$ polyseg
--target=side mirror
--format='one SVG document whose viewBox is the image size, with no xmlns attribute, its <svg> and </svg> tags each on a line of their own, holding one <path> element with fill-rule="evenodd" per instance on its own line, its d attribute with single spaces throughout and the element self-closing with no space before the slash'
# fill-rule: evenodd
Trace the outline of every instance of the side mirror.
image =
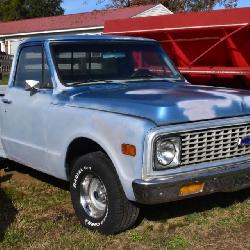
<svg viewBox="0 0 250 250">
<path fill-rule="evenodd" d="M 26 80 L 25 83 L 26 84 L 25 89 L 27 91 L 31 91 L 38 90 L 39 88 L 40 82 L 35 80 Z"/>
<path fill-rule="evenodd" d="M 25 83 L 25 89 L 26 91 L 30 91 L 30 96 L 32 96 L 38 92 L 39 90 L 39 88 L 40 82 L 35 80 L 26 80 Z"/>
</svg>

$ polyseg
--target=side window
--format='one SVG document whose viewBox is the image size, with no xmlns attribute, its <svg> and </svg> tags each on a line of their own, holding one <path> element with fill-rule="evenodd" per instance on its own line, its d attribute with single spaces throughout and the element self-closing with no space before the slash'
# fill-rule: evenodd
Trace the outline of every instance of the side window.
<svg viewBox="0 0 250 250">
<path fill-rule="evenodd" d="M 14 86 L 16 86 L 21 88 L 25 88 L 26 82 L 26 80 L 32 80 L 39 81 L 40 85 L 40 88 L 52 88 L 51 78 L 50 76 L 49 69 L 45 55 L 43 54 L 43 50 L 42 46 L 33 46 L 31 47 L 27 47 L 22 49 L 20 53 L 17 68 Z"/>
<path fill-rule="evenodd" d="M 25 88 L 26 79 L 27 80 L 35 80 L 40 82 L 41 84 L 42 80 L 42 47 L 40 46 L 35 46 L 31 47 L 27 47 L 22 49 L 20 54 L 19 57 L 14 86 L 18 87 Z"/>
</svg>

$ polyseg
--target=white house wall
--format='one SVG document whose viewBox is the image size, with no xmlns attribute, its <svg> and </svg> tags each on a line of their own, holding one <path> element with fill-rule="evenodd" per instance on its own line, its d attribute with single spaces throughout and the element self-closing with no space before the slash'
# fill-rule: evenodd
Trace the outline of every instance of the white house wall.
<svg viewBox="0 0 250 250">
<path fill-rule="evenodd" d="M 5 52 L 5 46 L 4 41 L 1 41 L 0 39 L 0 52 Z"/>
<path fill-rule="evenodd" d="M 8 54 L 13 55 L 15 54 L 19 45 L 21 41 L 20 39 L 14 39 L 7 41 L 9 42 L 8 49 Z"/>
<path fill-rule="evenodd" d="M 172 14 L 174 13 L 172 12 L 167 8 L 163 5 L 162 4 L 158 4 L 158 5 L 143 12 L 138 14 L 139 15 L 134 16 L 134 18 L 137 17 L 143 17 L 156 16 Z"/>
</svg>

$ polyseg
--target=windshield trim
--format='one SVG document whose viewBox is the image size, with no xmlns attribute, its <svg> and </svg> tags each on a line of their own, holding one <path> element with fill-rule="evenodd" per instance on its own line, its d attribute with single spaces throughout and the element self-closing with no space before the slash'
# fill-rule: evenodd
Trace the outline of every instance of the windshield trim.
<svg viewBox="0 0 250 250">
<path fill-rule="evenodd" d="M 117 79 L 107 80 L 101 79 L 97 80 L 93 80 L 78 82 L 73 82 L 67 85 L 67 87 L 78 87 L 91 85 L 100 84 L 104 84 L 108 83 L 113 84 L 118 84 L 123 85 L 131 83 L 145 82 L 145 81 L 149 82 L 154 81 L 159 82 L 163 81 L 171 83 L 184 83 L 185 81 L 185 79 L 179 78 L 141 78 L 136 79 Z"/>
</svg>

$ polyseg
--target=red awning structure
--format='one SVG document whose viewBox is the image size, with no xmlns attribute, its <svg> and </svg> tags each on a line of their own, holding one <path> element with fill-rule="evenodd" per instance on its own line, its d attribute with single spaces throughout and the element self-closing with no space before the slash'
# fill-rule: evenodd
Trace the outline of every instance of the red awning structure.
<svg viewBox="0 0 250 250">
<path fill-rule="evenodd" d="M 158 40 L 179 68 L 189 81 L 195 84 L 202 84 L 224 86 L 238 88 L 246 88 L 250 89 L 250 8 L 240 8 L 236 9 L 231 9 L 202 12 L 183 13 L 179 14 L 150 17 L 114 20 L 106 22 L 104 33 L 107 34 L 124 35 L 144 37 Z"/>
</svg>

